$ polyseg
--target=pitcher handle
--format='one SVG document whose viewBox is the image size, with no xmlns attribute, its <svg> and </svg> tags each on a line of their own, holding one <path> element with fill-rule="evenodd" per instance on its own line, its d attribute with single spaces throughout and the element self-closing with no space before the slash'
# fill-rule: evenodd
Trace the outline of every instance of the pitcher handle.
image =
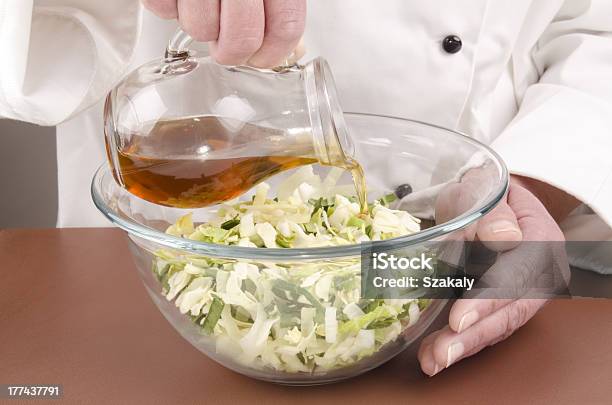
<svg viewBox="0 0 612 405">
<path fill-rule="evenodd" d="M 178 28 L 168 43 L 165 54 L 165 58 L 169 62 L 187 58 L 189 55 L 189 51 L 188 47 L 193 41 L 192 37 L 180 28 Z"/>
</svg>

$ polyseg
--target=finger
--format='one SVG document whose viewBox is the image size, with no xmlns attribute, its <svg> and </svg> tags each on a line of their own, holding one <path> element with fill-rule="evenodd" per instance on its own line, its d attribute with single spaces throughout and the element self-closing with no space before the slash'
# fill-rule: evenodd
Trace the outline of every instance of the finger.
<svg viewBox="0 0 612 405">
<path fill-rule="evenodd" d="M 449 328 L 437 336 L 431 347 L 436 364 L 440 370 L 448 367 L 461 359 L 472 355 L 480 351 L 484 348 L 504 340 L 522 326 L 545 304 L 546 300 L 538 299 L 519 299 L 503 307 L 459 334 Z"/>
<path fill-rule="evenodd" d="M 426 347 L 431 346 L 435 340 L 435 339 L 442 331 L 442 329 L 441 329 L 430 334 L 424 338 L 421 342 L 417 356 L 421 355 L 420 354 Z"/>
<path fill-rule="evenodd" d="M 482 218 L 478 224 L 476 233 L 479 239 L 490 249 L 497 251 L 506 251 L 514 248 L 519 245 L 523 238 L 522 232 L 515 214 L 513 210 L 505 199 L 490 212 Z"/>
<path fill-rule="evenodd" d="M 283 62 L 294 50 L 297 46 L 304 32 L 306 13 L 306 5 L 305 0 L 264 0 L 265 20 L 265 31 L 263 41 L 260 48 L 249 60 L 250 65 L 261 67 L 270 67 L 277 66 Z"/>
<path fill-rule="evenodd" d="M 437 368 L 437 364 L 433 356 L 432 346 L 435 339 L 438 335 L 444 331 L 447 327 L 437 331 L 429 335 L 422 341 L 417 354 L 417 357 L 421 366 L 422 371 L 427 375 L 432 376 L 436 374 L 440 371 L 439 367 Z"/>
<path fill-rule="evenodd" d="M 493 186 L 490 180 L 495 177 L 491 172 L 494 168 L 490 165 L 483 166 L 472 168 L 463 173 L 458 181 L 446 184 L 440 192 L 436 199 L 436 209 L 435 214 L 436 222 L 440 223 L 448 221 L 469 211 L 480 205 L 485 198 L 491 193 Z"/>
<path fill-rule="evenodd" d="M 433 353 L 432 346 L 431 344 L 426 346 L 422 352 L 419 352 L 418 358 L 422 371 L 430 377 L 435 375 L 441 370 L 436 362 Z"/>
<path fill-rule="evenodd" d="M 459 183 L 451 183 L 442 188 L 439 194 L 436 198 L 434 208 L 435 224 L 441 224 L 449 221 L 468 211 L 474 204 L 464 197 L 470 193 L 470 185 L 466 185 Z M 465 240 L 470 241 L 474 240 L 476 230 L 473 224 L 460 231 L 449 234 L 449 238 L 453 240 Z"/>
<path fill-rule="evenodd" d="M 232 0 L 230 1 L 222 1 L 220 11 L 220 26 L 218 40 L 210 44 L 209 48 L 212 56 L 219 63 L 227 65 L 244 65 L 249 59 L 261 46 L 263 39 L 265 22 L 263 0 Z"/>
<path fill-rule="evenodd" d="M 142 4 L 149 10 L 159 17 L 166 19 L 172 19 L 177 18 L 178 14 L 177 9 L 177 0 L 142 0 Z"/>
<path fill-rule="evenodd" d="M 460 299 L 455 302 L 451 308 L 449 316 L 449 325 L 452 330 L 458 333 L 461 333 L 471 326 L 475 324 L 480 320 L 485 318 L 514 301 L 511 299 Z"/>
<path fill-rule="evenodd" d="M 220 7 L 219 0 L 178 0 L 178 16 L 179 22 L 183 30 L 188 33 L 191 37 L 197 41 L 204 42 L 214 41 L 218 39 L 219 31 L 219 17 Z"/>
<path fill-rule="evenodd" d="M 290 64 L 294 64 L 295 63 L 304 56 L 306 52 L 306 48 L 304 42 L 304 38 L 303 36 L 299 39 L 298 43 L 291 53 L 288 57 L 288 60 Z"/>
</svg>

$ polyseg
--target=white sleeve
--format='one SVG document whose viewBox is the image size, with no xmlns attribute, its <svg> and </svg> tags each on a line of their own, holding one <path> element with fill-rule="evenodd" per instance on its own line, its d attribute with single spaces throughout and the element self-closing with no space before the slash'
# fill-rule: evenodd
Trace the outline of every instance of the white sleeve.
<svg viewBox="0 0 612 405">
<path fill-rule="evenodd" d="M 531 55 L 540 76 L 539 81 L 529 87 L 521 103 L 519 113 L 504 132 L 493 142 L 493 146 L 505 160 L 511 172 L 543 181 L 567 192 L 591 207 L 604 220 L 612 226 L 612 0 L 595 0 L 588 2 L 567 0 L 564 8 L 543 34 Z M 567 10 L 579 10 L 573 15 L 568 15 Z"/>
<path fill-rule="evenodd" d="M 0 54 L 2 58 L 0 77 L 0 117 L 32 122 L 41 125 L 56 125 L 97 102 L 110 90 L 126 71 L 140 32 L 141 8 L 139 0 L 0 0 Z"/>
</svg>

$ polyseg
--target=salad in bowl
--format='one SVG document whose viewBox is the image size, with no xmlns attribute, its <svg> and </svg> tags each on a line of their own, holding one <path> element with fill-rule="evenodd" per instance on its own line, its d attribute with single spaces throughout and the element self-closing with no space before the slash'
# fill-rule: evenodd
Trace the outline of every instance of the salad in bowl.
<svg viewBox="0 0 612 405">
<path fill-rule="evenodd" d="M 429 299 L 360 299 L 361 271 L 359 257 L 322 263 L 305 263 L 285 264 L 176 255 L 166 249 L 155 252 L 153 271 L 161 286 L 162 294 L 214 341 L 216 352 L 231 357 L 244 366 L 286 372 L 319 373 L 352 365 L 377 352 L 386 344 L 395 341 L 404 330 L 416 324 L 421 314 L 429 305 Z M 212 220 L 195 226 L 191 214 L 183 216 L 165 231 L 169 234 L 201 242 L 257 248 L 282 248 L 331 247 L 404 236 L 419 231 L 420 220 L 403 211 L 391 209 L 387 206 L 398 198 L 393 193 L 371 203 L 367 213 L 362 213 L 356 198 L 334 193 L 335 180 L 343 173 L 340 169 L 332 169 L 323 182 L 308 165 L 280 184 L 278 196 L 271 198 L 268 194 L 270 187 L 267 183 L 258 184 L 252 199 L 223 205 Z"/>
<path fill-rule="evenodd" d="M 285 384 L 304 385 L 328 383 L 361 374 L 391 359 L 422 336 L 444 307 L 446 301 L 419 297 L 400 299 L 364 298 L 361 288 L 362 253 L 365 246 L 391 249 L 455 237 L 496 205 L 507 190 L 507 172 L 496 154 L 477 142 L 451 131 L 407 120 L 348 113 L 346 117 L 356 148 L 356 159 L 364 166 L 370 199 L 367 210 L 361 210 L 348 174 L 341 170 L 317 165 L 307 166 L 276 176 L 270 184 L 260 183 L 248 194 L 236 200 L 215 206 L 191 211 L 152 204 L 131 194 L 116 183 L 109 168 L 104 165 L 95 175 L 92 185 L 94 203 L 113 223 L 126 231 L 137 269 L 150 296 L 172 326 L 195 347 L 225 367 L 254 378 Z M 483 182 L 479 200 L 449 221 L 436 224 L 435 197 L 446 184 L 456 181 L 457 175 L 477 155 L 493 168 L 490 181 Z M 409 198 L 420 193 L 426 198 Z"/>
</svg>

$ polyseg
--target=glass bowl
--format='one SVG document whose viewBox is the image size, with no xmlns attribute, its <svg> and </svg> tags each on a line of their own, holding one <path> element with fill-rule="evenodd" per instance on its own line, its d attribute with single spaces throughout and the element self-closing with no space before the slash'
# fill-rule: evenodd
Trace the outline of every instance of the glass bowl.
<svg viewBox="0 0 612 405">
<path fill-rule="evenodd" d="M 374 247 L 378 252 L 412 246 L 426 242 L 465 239 L 469 230 L 504 197 L 508 187 L 508 173 L 499 156 L 487 147 L 464 135 L 442 128 L 404 119 L 364 114 L 345 114 L 355 148 L 355 157 L 364 167 L 370 199 L 393 192 L 400 186 L 406 192 L 412 191 L 397 203 L 399 207 L 422 219 L 422 230 L 416 233 L 383 241 L 333 247 L 286 249 L 271 249 L 218 245 L 175 237 L 163 232 L 187 212 L 193 212 L 193 222 L 202 222 L 215 213 L 217 206 L 193 210 L 185 210 L 152 204 L 131 194 L 116 184 L 109 168 L 105 165 L 98 170 L 92 182 L 92 195 L 95 205 L 111 222 L 127 232 L 136 267 L 150 296 L 172 326 L 197 349 L 224 366 L 250 377 L 283 384 L 308 385 L 328 383 L 361 374 L 391 359 L 422 336 L 446 304 L 446 300 L 425 300 L 405 302 L 385 301 L 389 305 L 400 305 L 409 315 L 372 332 L 343 329 L 341 325 L 349 321 L 343 312 L 327 309 L 340 301 L 343 306 L 353 303 L 362 308 L 369 303 L 354 292 L 332 298 L 319 294 L 315 282 L 305 282 L 306 278 L 317 271 L 316 283 L 326 278 L 327 287 L 360 282 L 359 264 L 364 246 Z M 196 277 L 209 278 L 198 285 L 201 294 L 214 283 L 229 290 L 230 286 L 247 300 L 241 308 L 240 300 L 220 307 L 197 308 L 197 297 L 179 297 L 191 288 L 180 289 L 182 284 L 190 284 Z M 458 197 L 450 191 L 461 185 L 466 175 L 478 171 L 478 179 Z M 339 324 L 337 340 L 326 341 L 325 317 Z M 439 200 L 450 196 L 460 202 L 452 210 L 440 208 Z M 212 328 L 198 312 L 221 312 Z M 292 173 L 286 172 L 272 178 L 270 196 L 281 180 Z M 296 312 L 283 320 L 278 311 L 281 304 Z M 267 276 L 255 279 L 263 283 L 259 287 L 249 280 L 251 272 Z M 260 294 L 261 305 L 251 306 L 255 294 Z M 284 282 L 275 285 L 278 272 L 284 272 Z M 314 171 L 323 174 L 329 168 L 315 165 Z M 311 339 L 307 349 L 300 345 L 306 338 Z M 348 174 L 340 182 L 352 184 Z"/>
</svg>

